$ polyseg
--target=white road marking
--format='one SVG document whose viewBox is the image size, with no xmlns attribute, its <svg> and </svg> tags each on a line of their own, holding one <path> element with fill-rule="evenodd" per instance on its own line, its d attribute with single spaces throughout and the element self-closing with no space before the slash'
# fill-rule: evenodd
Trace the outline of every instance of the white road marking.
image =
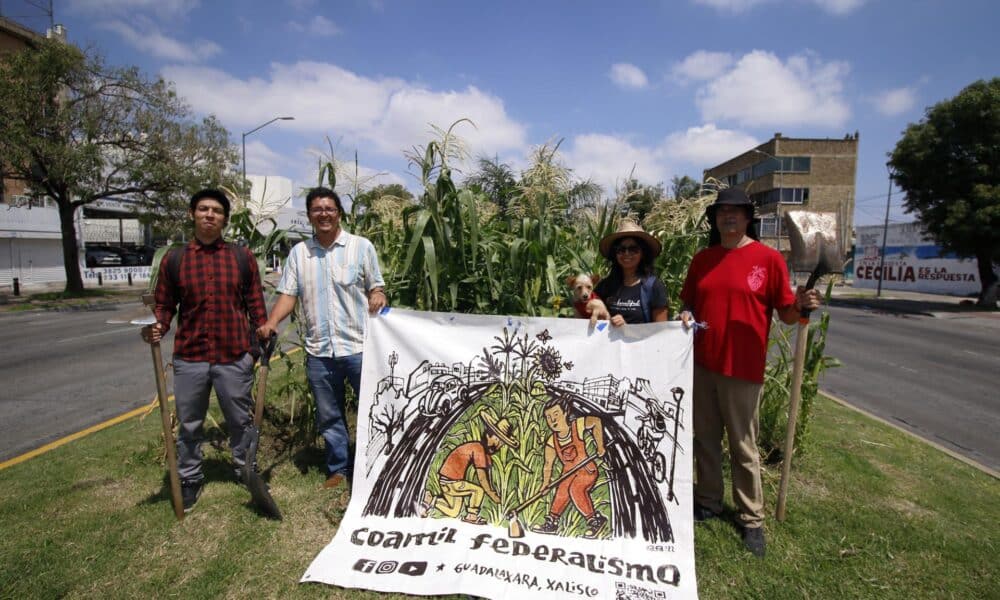
<svg viewBox="0 0 1000 600">
<path fill-rule="evenodd" d="M 55 343 L 61 343 L 94 337 L 119 333 L 126 332 L 133 332 L 138 335 L 138 327 L 126 327 L 128 328 L 123 328 L 99 332 L 57 340 Z"/>
</svg>

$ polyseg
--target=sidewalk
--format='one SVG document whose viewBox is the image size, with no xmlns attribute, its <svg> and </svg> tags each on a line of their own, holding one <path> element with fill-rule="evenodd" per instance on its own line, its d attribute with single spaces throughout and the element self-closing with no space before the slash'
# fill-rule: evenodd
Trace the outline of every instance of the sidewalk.
<svg viewBox="0 0 1000 600">
<path fill-rule="evenodd" d="M 849 285 L 837 285 L 832 288 L 831 305 L 861 307 L 893 313 L 916 314 L 945 319 L 968 318 L 983 318 L 1000 320 L 1000 310 L 983 310 L 975 305 L 975 298 L 883 289 L 880 297 L 876 297 L 876 289 L 856 288 Z"/>
<path fill-rule="evenodd" d="M 96 295 L 67 299 L 55 297 L 65 290 L 65 282 L 26 285 L 21 287 L 19 296 L 14 296 L 11 286 L 0 286 L 0 313 L 12 311 L 31 310 L 83 310 L 111 304 L 139 303 L 146 290 L 148 281 L 136 281 L 130 287 L 126 281 L 105 282 L 101 287 L 91 281 L 85 282 L 85 290 Z M 280 274 L 273 272 L 264 274 L 263 281 L 275 286 L 280 278 Z M 265 297 L 267 297 L 269 287 L 265 285 Z"/>
<path fill-rule="evenodd" d="M 96 295 L 68 299 L 57 297 L 65 288 L 65 283 L 32 284 L 21 287 L 19 296 L 14 296 L 11 286 L 0 286 L 0 313 L 13 311 L 34 310 L 84 310 L 111 304 L 137 303 L 141 301 L 141 295 L 145 293 L 147 282 L 137 281 L 130 287 L 127 282 L 107 282 L 102 286 L 98 286 L 94 283 L 85 283 L 85 290 Z"/>
</svg>

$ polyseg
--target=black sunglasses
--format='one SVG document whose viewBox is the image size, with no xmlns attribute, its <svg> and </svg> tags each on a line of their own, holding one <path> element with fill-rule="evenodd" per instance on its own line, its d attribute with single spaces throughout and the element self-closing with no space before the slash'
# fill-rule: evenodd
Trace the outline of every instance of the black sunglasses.
<svg viewBox="0 0 1000 600">
<path fill-rule="evenodd" d="M 637 254 L 641 252 L 642 248 L 638 245 L 620 245 L 615 248 L 615 254 L 624 254 L 628 253 L 633 254 Z"/>
</svg>

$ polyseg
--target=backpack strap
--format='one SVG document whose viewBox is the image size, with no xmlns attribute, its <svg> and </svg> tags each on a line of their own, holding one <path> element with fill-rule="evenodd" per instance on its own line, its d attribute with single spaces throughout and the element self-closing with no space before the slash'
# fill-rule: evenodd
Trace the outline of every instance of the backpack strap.
<svg viewBox="0 0 1000 600">
<path fill-rule="evenodd" d="M 246 304 L 245 299 L 249 292 L 251 277 L 248 252 L 246 248 L 242 246 L 228 242 L 226 242 L 226 246 L 235 256 L 239 271 L 240 277 L 240 289 L 244 299 L 244 304 Z"/>
<path fill-rule="evenodd" d="M 641 306 L 643 313 L 644 319 L 646 323 L 652 322 L 650 305 L 653 287 L 655 280 L 655 276 L 646 276 L 641 280 L 640 294 Z"/>
<path fill-rule="evenodd" d="M 180 268 L 181 260 L 188 247 L 185 245 L 180 247 L 169 250 L 167 254 L 166 273 L 168 280 L 175 292 L 178 286 L 180 277 Z"/>
</svg>

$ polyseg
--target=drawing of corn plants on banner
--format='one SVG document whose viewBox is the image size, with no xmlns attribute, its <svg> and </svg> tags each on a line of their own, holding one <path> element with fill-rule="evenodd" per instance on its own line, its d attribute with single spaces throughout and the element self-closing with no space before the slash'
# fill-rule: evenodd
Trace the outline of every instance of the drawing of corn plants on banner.
<svg viewBox="0 0 1000 600">
<path fill-rule="evenodd" d="M 556 594 L 614 598 L 696 597 L 693 554 L 691 478 L 691 334 L 676 323 L 591 328 L 587 320 L 502 317 L 415 312 L 393 309 L 371 319 L 365 345 L 352 499 L 335 538 L 311 564 L 302 581 L 420 594 L 466 593 L 489 598 L 551 597 Z"/>
</svg>

